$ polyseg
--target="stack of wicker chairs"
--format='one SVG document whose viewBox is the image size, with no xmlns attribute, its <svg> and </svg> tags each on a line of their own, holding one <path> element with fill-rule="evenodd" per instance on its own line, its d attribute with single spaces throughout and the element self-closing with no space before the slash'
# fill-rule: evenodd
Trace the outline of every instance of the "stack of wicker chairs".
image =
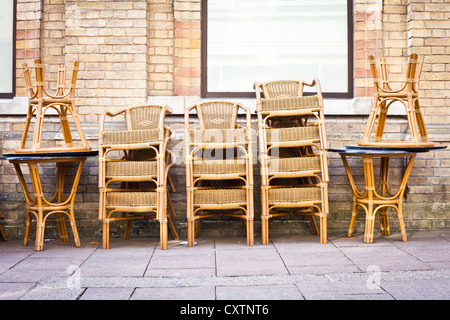
<svg viewBox="0 0 450 320">
<path fill-rule="evenodd" d="M 293 214 L 308 215 L 315 234 L 320 234 L 320 243 L 327 243 L 328 184 L 328 167 L 326 151 L 327 145 L 322 97 L 319 79 L 315 79 L 311 84 L 294 80 L 274 81 L 261 84 L 255 82 L 256 98 L 256 110 L 258 118 L 259 155 L 261 182 L 261 194 L 262 244 L 269 244 L 269 222 L 274 217 Z M 303 95 L 304 85 L 315 88 L 315 95 Z M 316 227 L 315 216 L 320 216 L 320 230 Z"/>
<path fill-rule="evenodd" d="M 222 215 L 240 218 L 245 228 L 247 239 L 247 245 L 252 246 L 254 242 L 253 220 L 254 216 L 253 195 L 253 185 L 251 115 L 250 110 L 237 103 L 225 101 L 213 101 L 200 103 L 185 109 L 185 145 L 186 167 L 187 210 L 188 232 L 188 246 L 195 246 L 195 240 L 198 236 L 203 219 Z M 246 123 L 244 127 L 237 124 L 238 113 L 241 108 L 246 114 Z M 198 127 L 190 121 L 190 111 L 196 112 L 198 117 Z M 198 219 L 197 229 L 194 225 Z"/>
<path fill-rule="evenodd" d="M 147 219 L 159 221 L 160 225 L 160 243 L 161 249 L 167 249 L 168 241 L 168 224 L 175 239 L 179 239 L 170 217 L 167 213 L 167 204 L 171 205 L 168 195 L 168 171 L 174 164 L 175 160 L 171 152 L 167 149 L 167 145 L 173 131 L 164 125 L 166 113 L 171 113 L 169 106 L 149 105 L 129 108 L 115 113 L 105 112 L 100 125 L 99 146 L 99 217 L 103 222 L 103 249 L 109 249 L 109 225 L 111 221 L 127 220 L 127 224 L 124 238 L 127 239 L 130 233 L 131 221 L 137 219 Z M 126 130 L 117 130 L 113 131 L 105 130 L 105 122 L 108 116 L 112 118 L 124 113 L 127 126 Z M 122 213 L 117 217 L 113 217 L 113 213 Z"/>
</svg>

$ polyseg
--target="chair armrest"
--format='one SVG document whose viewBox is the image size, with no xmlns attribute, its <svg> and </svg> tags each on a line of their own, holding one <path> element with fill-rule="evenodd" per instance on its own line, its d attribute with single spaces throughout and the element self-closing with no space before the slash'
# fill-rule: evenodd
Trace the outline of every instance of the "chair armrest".
<svg viewBox="0 0 450 320">
<path fill-rule="evenodd" d="M 317 94 L 322 95 L 321 87 L 320 82 L 318 78 L 314 78 L 312 82 L 310 83 L 308 83 L 304 81 L 301 82 L 301 91 L 300 93 L 302 97 L 303 95 L 303 90 L 305 85 L 309 87 L 311 87 L 315 86 L 316 88 Z"/>
<path fill-rule="evenodd" d="M 114 117 L 123 113 L 126 112 L 126 109 L 123 109 L 115 113 L 110 113 L 112 112 L 106 111 L 104 112 L 102 117 L 101 120 L 100 124 L 99 135 L 101 136 L 104 130 L 104 124 L 107 116 L 112 117 Z"/>
</svg>

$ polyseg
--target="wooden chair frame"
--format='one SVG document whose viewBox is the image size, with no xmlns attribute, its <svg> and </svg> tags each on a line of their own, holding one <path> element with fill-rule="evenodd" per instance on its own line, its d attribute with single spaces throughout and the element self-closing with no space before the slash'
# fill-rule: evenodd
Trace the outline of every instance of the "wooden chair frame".
<svg viewBox="0 0 450 320">
<path fill-rule="evenodd" d="M 187 210 L 188 232 L 188 246 L 195 246 L 195 239 L 199 234 L 203 219 L 222 215 L 241 219 L 246 233 L 248 246 L 254 246 L 254 229 L 253 225 L 254 217 L 253 188 L 253 160 L 251 122 L 250 109 L 238 103 L 223 101 L 213 101 L 200 103 L 185 109 L 185 143 Z M 202 161 L 203 153 L 207 150 L 230 150 L 242 153 L 241 161 L 245 161 L 245 170 L 240 172 L 207 172 L 199 173 L 194 171 L 194 161 Z M 197 113 L 201 133 L 209 133 L 222 135 L 225 131 L 225 138 L 215 142 L 196 141 L 191 138 L 194 131 L 190 127 L 190 112 L 195 109 Z M 203 108 L 216 105 L 222 108 L 231 110 L 231 117 L 213 118 L 217 113 L 211 115 L 212 119 L 208 120 Z M 227 186 L 207 187 L 200 185 L 206 181 L 222 182 L 226 180 L 243 181 L 243 186 Z M 244 129 L 237 123 L 238 110 L 243 110 L 246 116 L 246 125 Z M 210 196 L 213 201 L 202 203 L 195 203 L 194 199 L 199 195 L 206 197 Z M 229 133 L 233 134 L 234 130 L 238 130 L 240 139 L 232 139 L 228 140 L 226 135 Z M 239 194 L 243 195 L 239 200 L 232 198 Z M 228 196 L 234 200 L 228 202 L 224 199 Z M 195 220 L 199 220 L 196 229 Z M 231 160 L 226 157 L 225 162 Z"/>
<path fill-rule="evenodd" d="M 45 88 L 44 81 L 43 63 L 41 59 L 35 59 L 35 73 L 36 87 L 32 86 L 31 71 L 27 63 L 23 64 L 25 82 L 28 94 L 29 102 L 26 121 L 24 130 L 20 145 L 20 148 L 16 149 L 16 153 L 43 152 L 82 151 L 91 150 L 86 140 L 78 115 L 77 108 L 75 102 L 75 87 L 79 65 L 78 61 L 74 61 L 70 82 L 70 87 L 66 90 L 66 67 L 63 63 L 58 66 L 58 71 L 57 90 L 53 95 Z M 42 147 L 42 137 L 45 113 L 50 109 L 55 110 L 59 116 L 65 143 L 65 147 Z M 81 146 L 74 146 L 68 119 L 68 114 L 70 114 L 78 132 L 81 142 Z M 33 117 L 35 117 L 34 129 L 32 145 L 31 149 L 25 147 L 31 123 Z"/>
<path fill-rule="evenodd" d="M 369 59 L 374 85 L 374 93 L 373 104 L 364 132 L 362 140 L 358 145 L 367 146 L 385 146 L 389 147 L 404 146 L 433 146 L 434 142 L 429 142 L 423 116 L 420 109 L 419 102 L 419 82 L 424 59 L 423 57 L 416 54 L 409 55 L 406 74 L 406 81 L 397 89 L 393 89 L 390 81 L 385 58 L 376 59 L 373 55 L 369 55 Z M 409 126 L 411 139 L 410 141 L 383 141 L 383 134 L 386 122 L 388 109 L 395 102 L 400 102 L 405 108 Z M 377 123 L 375 133 L 373 139 L 371 136 L 374 130 L 376 119 Z"/>
</svg>

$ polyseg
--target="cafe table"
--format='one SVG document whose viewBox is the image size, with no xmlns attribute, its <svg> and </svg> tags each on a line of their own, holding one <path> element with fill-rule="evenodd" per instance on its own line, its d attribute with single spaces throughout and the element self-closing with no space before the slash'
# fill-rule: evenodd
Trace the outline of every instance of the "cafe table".
<svg viewBox="0 0 450 320">
<path fill-rule="evenodd" d="M 353 198 L 352 209 L 352 214 L 348 231 L 348 237 L 352 236 L 354 229 L 357 214 L 359 208 L 363 208 L 366 214 L 364 241 L 366 243 L 373 243 L 374 227 L 375 217 L 378 212 L 380 215 L 380 227 L 382 235 L 390 235 L 388 216 L 387 213 L 388 208 L 394 208 L 398 217 L 402 240 L 407 241 L 405 226 L 403 219 L 403 198 L 409 176 L 413 167 L 414 160 L 417 153 L 428 152 L 432 150 L 446 148 L 446 146 L 404 147 L 389 147 L 349 146 L 337 149 L 331 148 L 327 151 L 339 153 L 349 180 Z M 389 185 L 389 165 L 391 158 L 406 157 L 407 164 L 397 192 L 393 192 Z M 351 171 L 348 160 L 351 157 L 358 157 L 362 158 L 365 185 L 364 190 L 360 191 L 357 187 Z M 379 181 L 375 182 L 374 165 L 374 159 L 380 158 L 380 166 Z"/>
<path fill-rule="evenodd" d="M 76 247 L 80 247 L 80 241 L 75 220 L 75 198 L 82 171 L 83 166 L 87 158 L 99 155 L 97 150 L 90 150 L 88 151 L 51 152 L 47 153 L 19 153 L 3 154 L 0 159 L 7 160 L 13 164 L 21 185 L 25 198 L 27 210 L 27 220 L 24 238 L 24 246 L 28 245 L 28 240 L 30 236 L 30 229 L 33 216 L 36 218 L 36 233 L 35 250 L 39 251 L 43 250 L 45 225 L 47 218 L 51 215 L 55 214 L 61 242 L 69 242 L 65 219 L 66 214 L 69 219 Z M 54 193 L 50 191 L 51 197 L 45 196 L 44 186 L 48 184 L 42 182 L 39 166 L 48 163 L 55 163 L 56 167 L 56 187 Z M 76 171 L 69 194 L 65 196 L 64 189 L 68 174 L 68 165 L 75 162 Z M 28 166 L 33 192 L 29 190 L 20 165 Z"/>
</svg>

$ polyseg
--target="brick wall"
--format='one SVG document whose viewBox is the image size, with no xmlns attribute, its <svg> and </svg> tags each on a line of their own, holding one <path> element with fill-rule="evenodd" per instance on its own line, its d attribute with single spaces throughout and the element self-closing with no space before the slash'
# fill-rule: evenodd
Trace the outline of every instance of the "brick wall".
<svg viewBox="0 0 450 320">
<path fill-rule="evenodd" d="M 48 85 L 54 88 L 57 63 L 71 64 L 75 59 L 81 61 L 77 85 L 77 104 L 85 133 L 92 147 L 97 148 L 98 122 L 103 112 L 157 101 L 166 102 L 177 111 L 200 100 L 201 48 L 201 0 L 155 0 L 127 1 L 107 0 L 103 1 L 83 0 L 17 0 L 17 81 L 17 107 L 9 108 L 9 102 L 0 102 L 0 149 L 1 153 L 14 151 L 20 141 L 26 107 L 19 98 L 25 96 L 21 65 L 25 61 L 32 65 L 34 58 L 43 57 Z M 404 79 L 407 54 L 414 52 L 424 55 L 425 61 L 421 84 L 421 105 L 431 140 L 443 143 L 449 143 L 450 45 L 449 5 L 445 0 L 355 0 L 354 5 L 354 72 L 355 98 L 344 101 L 325 100 L 327 131 L 330 147 L 338 147 L 360 141 L 371 103 L 372 81 L 367 55 L 388 56 L 390 78 L 399 82 Z M 450 150 L 439 150 L 417 156 L 414 168 L 409 180 L 404 210 L 407 230 L 449 228 Z M 0 207 L 5 218 L 1 222 L 9 237 L 22 237 L 25 227 L 25 209 L 22 192 L 13 168 L 8 162 L 2 160 L 0 170 Z M 101 236 L 101 224 L 97 219 L 97 161 L 93 158 L 87 161 L 77 194 L 77 220 L 81 236 Z M 330 181 L 330 201 L 329 230 L 344 234 L 349 224 L 351 193 L 339 155 L 329 153 Z M 177 190 L 172 196 L 177 213 L 176 226 L 182 237 L 186 234 L 184 165 L 180 164 L 173 168 L 171 175 Z M 274 219 L 271 230 L 282 233 L 311 233 L 308 219 Z M 203 232 L 214 234 L 244 234 L 239 221 L 226 219 L 206 221 Z M 183 115 L 175 114 L 167 119 L 167 124 L 177 131 L 177 137 L 170 145 L 182 159 Z M 403 115 L 393 115 L 387 128 L 389 136 L 406 139 L 408 132 L 407 123 Z M 136 222 L 132 231 L 134 235 L 158 235 L 156 223 Z M 50 118 L 46 139 L 53 143 L 64 140 L 56 119 Z M 405 168 L 403 161 L 395 161 L 391 170 L 394 186 L 400 182 L 396 178 Z M 255 163 L 255 207 L 259 216 L 259 170 Z M 351 162 L 359 186 L 363 184 L 361 163 L 356 159 Z M 48 219 L 46 237 L 56 236 L 57 229 L 53 219 Z M 123 225 L 118 223 L 111 226 L 112 235 L 120 235 L 123 231 Z M 46 170 L 46 186 L 50 189 L 53 169 L 49 166 Z M 391 232 L 398 233 L 396 215 L 391 213 Z M 363 233 L 364 221 L 361 213 L 356 229 Z M 255 218 L 255 232 L 259 235 L 259 220 Z M 254 99 L 248 99 L 242 103 L 254 106 Z M 114 125 L 123 126 L 120 118 Z M 258 127 L 254 118 L 253 127 Z"/>
</svg>

